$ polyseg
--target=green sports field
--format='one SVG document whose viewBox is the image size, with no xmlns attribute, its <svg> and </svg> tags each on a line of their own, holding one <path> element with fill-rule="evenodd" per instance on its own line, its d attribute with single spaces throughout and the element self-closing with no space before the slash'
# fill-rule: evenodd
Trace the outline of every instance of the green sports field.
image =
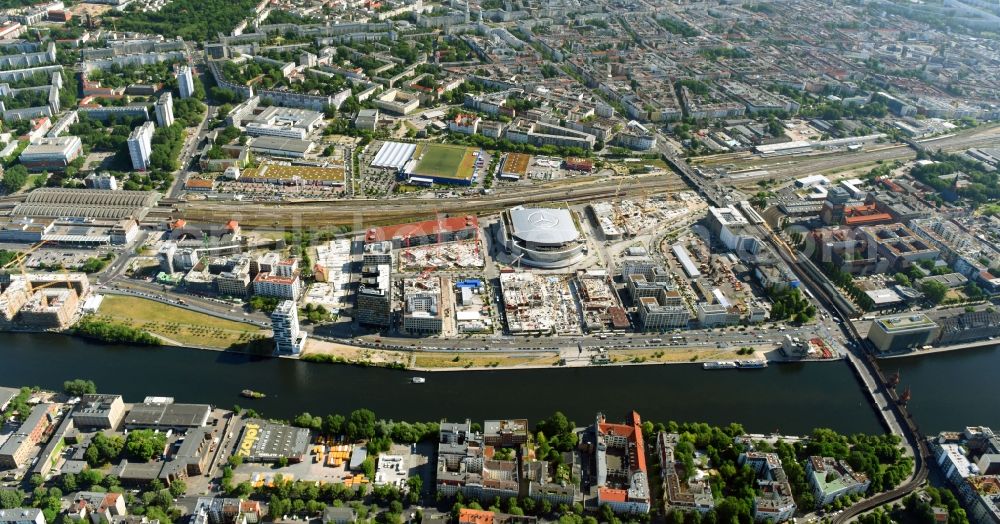
<svg viewBox="0 0 1000 524">
<path fill-rule="evenodd" d="M 417 148 L 414 157 L 422 156 L 414 169 L 412 174 L 419 176 L 468 180 L 473 176 L 475 160 L 473 149 L 469 147 L 438 144 L 425 144 Z"/>
</svg>

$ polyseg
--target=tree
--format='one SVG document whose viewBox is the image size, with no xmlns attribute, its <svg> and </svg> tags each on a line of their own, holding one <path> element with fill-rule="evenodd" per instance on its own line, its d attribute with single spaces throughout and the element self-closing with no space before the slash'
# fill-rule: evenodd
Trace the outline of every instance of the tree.
<svg viewBox="0 0 1000 524">
<path fill-rule="evenodd" d="M 132 458 L 139 460 L 143 462 L 147 462 L 157 455 L 163 453 L 166 446 L 166 435 L 148 430 L 143 430 L 133 430 L 128 436 L 125 442 L 125 449 Z"/>
<path fill-rule="evenodd" d="M 345 418 L 341 415 L 335 414 L 333 415 L 328 415 L 323 421 L 323 433 L 328 436 L 337 436 L 343 434 L 344 430 L 344 426 Z"/>
<path fill-rule="evenodd" d="M 7 193 L 12 193 L 18 191 L 27 182 L 28 176 L 28 171 L 22 164 L 18 164 L 11 167 L 5 171 L 3 178 L 0 182 Z"/>
<path fill-rule="evenodd" d="M 125 445 L 125 440 L 119 436 L 106 436 L 102 433 L 97 433 L 92 439 L 84 455 L 89 465 L 93 468 L 97 468 L 106 464 L 119 457 Z M 87 484 L 84 477 L 84 474 L 94 470 L 88 470 L 81 473 L 78 479 L 82 484 Z M 101 482 L 99 479 L 90 483 Z"/>
<path fill-rule="evenodd" d="M 80 396 L 88 394 L 94 394 L 97 392 L 95 383 L 92 380 L 78 379 L 64 381 L 63 388 L 65 393 L 72 396 Z"/>
<path fill-rule="evenodd" d="M 371 410 L 365 409 L 360 409 L 352 412 L 349 416 L 346 429 L 347 437 L 352 440 L 371 439 L 375 434 L 375 414 Z"/>
<path fill-rule="evenodd" d="M 169 490 L 175 499 L 176 498 L 180 497 L 186 493 L 187 489 L 186 483 L 182 479 L 178 479 L 170 483 Z"/>
<path fill-rule="evenodd" d="M 948 288 L 945 284 L 932 280 L 923 282 L 920 289 L 925 295 L 930 302 L 936 305 L 943 301 L 948 292 Z"/>
<path fill-rule="evenodd" d="M 2 489 L 0 492 L 0 509 L 9 509 L 22 507 L 24 503 L 25 493 L 17 489 Z"/>
</svg>

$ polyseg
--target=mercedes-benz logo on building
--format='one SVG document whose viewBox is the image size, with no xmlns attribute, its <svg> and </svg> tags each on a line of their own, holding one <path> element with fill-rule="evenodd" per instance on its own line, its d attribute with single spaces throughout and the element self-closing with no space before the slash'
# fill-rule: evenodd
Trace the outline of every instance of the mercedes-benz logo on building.
<svg viewBox="0 0 1000 524">
<path fill-rule="evenodd" d="M 541 229 L 553 228 L 557 226 L 559 222 L 558 218 L 550 214 L 543 211 L 537 211 L 528 216 L 528 222 L 536 228 Z"/>
</svg>

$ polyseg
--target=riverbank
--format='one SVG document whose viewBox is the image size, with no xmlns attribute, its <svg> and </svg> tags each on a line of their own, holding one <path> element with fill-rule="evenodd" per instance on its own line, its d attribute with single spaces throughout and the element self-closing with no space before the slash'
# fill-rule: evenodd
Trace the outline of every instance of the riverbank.
<svg viewBox="0 0 1000 524">
<path fill-rule="evenodd" d="M 877 356 L 880 359 L 892 359 L 909 358 L 972 349 L 978 349 L 994 347 L 1000 347 L 1000 341 L 994 340 L 983 340 L 967 343 L 940 347 L 936 347 L 929 349 L 919 349 L 903 353 L 898 353 L 882 355 Z"/>
<path fill-rule="evenodd" d="M 526 371 L 518 369 L 455 370 L 439 373 L 350 365 L 317 365 L 295 359 L 180 348 L 100 344 L 68 336 L 0 333 L 0 383 L 60 389 L 65 380 L 84 378 L 137 402 L 149 395 L 172 397 L 182 403 L 204 403 L 225 408 L 240 404 L 278 418 L 290 419 L 305 411 L 320 413 L 368 408 L 388 419 L 411 420 L 463 419 L 473 412 L 484 418 L 526 417 L 530 420 L 546 417 L 558 409 L 574 420 L 591 420 L 596 412 L 627 413 L 635 409 L 651 420 L 701 421 L 724 425 L 740 419 L 749 431 L 768 433 L 777 430 L 801 435 L 815 427 L 829 427 L 845 433 L 878 433 L 882 428 L 844 362 L 825 365 L 782 364 L 748 371 L 709 372 L 699 364 L 603 366 L 560 368 L 552 366 Z M 244 388 L 264 392 L 267 398 L 250 400 L 239 396 Z M 929 425 L 935 428 L 959 427 L 959 416 Z M 965 416 L 964 420 L 990 425 L 992 418 Z M 413 375 L 426 377 L 425 384 L 412 384 Z"/>
</svg>

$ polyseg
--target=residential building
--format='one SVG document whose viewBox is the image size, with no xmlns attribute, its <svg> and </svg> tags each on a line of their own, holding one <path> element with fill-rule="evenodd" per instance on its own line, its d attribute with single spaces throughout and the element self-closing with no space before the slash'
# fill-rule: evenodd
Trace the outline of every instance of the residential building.
<svg viewBox="0 0 1000 524">
<path fill-rule="evenodd" d="M 812 487 L 817 507 L 822 507 L 832 503 L 841 497 L 865 493 L 870 485 L 870 481 L 865 474 L 854 472 L 846 462 L 829 457 L 812 456 L 807 460 L 806 474 Z"/>
<path fill-rule="evenodd" d="M 628 514 L 642 514 L 650 512 L 650 493 L 641 418 L 638 413 L 633 411 L 625 424 L 608 423 L 603 414 L 598 413 L 594 423 L 585 433 L 584 438 L 585 445 L 592 454 L 594 478 L 593 487 L 598 505 L 608 504 L 615 513 Z"/>
<path fill-rule="evenodd" d="M 37 445 L 43 441 L 54 427 L 54 421 L 58 408 L 58 404 L 38 404 L 32 408 L 28 418 L 10 436 L 0 447 L 0 468 L 9 469 L 19 468 L 27 463 Z M 0 522 L 3 522 L 2 516 Z"/>
<path fill-rule="evenodd" d="M 753 515 L 756 522 L 782 522 L 791 518 L 797 509 L 790 484 L 784 471 L 780 459 L 777 454 L 750 451 L 742 453 L 739 458 L 739 463 L 748 465 L 757 475 L 760 494 L 755 496 L 753 507 Z"/>
<path fill-rule="evenodd" d="M 155 112 L 157 125 L 161 127 L 168 127 L 173 124 L 174 120 L 173 105 L 173 100 L 172 93 L 168 91 L 162 94 L 158 99 L 155 106 Z"/>
<path fill-rule="evenodd" d="M 263 513 L 259 502 L 255 501 L 236 498 L 218 498 L 202 497 L 197 500 L 192 516 L 191 524 L 256 524 L 260 522 Z"/>
<path fill-rule="evenodd" d="M 325 506 L 322 517 L 322 524 L 353 524 L 358 520 L 355 512 L 352 508 L 345 506 L 338 507 L 332 506 Z"/>
<path fill-rule="evenodd" d="M 297 302 L 301 289 L 300 275 L 296 260 L 285 260 L 275 265 L 270 272 L 261 272 L 254 278 L 253 287 L 255 294 L 274 297 Z"/>
<path fill-rule="evenodd" d="M 81 491 L 77 494 L 67 511 L 67 515 L 71 520 L 78 521 L 88 520 L 93 524 L 110 523 L 114 517 L 128 516 L 124 495 L 120 493 L 94 492 Z"/>
<path fill-rule="evenodd" d="M 290 300 L 285 300 L 276 307 L 271 315 L 272 327 L 275 343 L 275 353 L 282 354 L 299 354 L 303 348 L 306 337 L 300 330 L 296 303 Z"/>
<path fill-rule="evenodd" d="M 674 450 L 679 440 L 679 435 L 660 431 L 657 436 L 657 453 L 659 458 L 663 483 L 662 490 L 667 510 L 696 511 L 703 514 L 712 510 L 716 506 L 711 489 L 708 476 L 699 476 L 683 471 L 684 464 L 676 459 Z"/>
<path fill-rule="evenodd" d="M 484 422 L 483 429 L 483 440 L 486 445 L 497 447 L 512 447 L 527 443 L 529 435 L 528 421 L 525 419 L 509 419 L 505 420 L 488 420 Z"/>
<path fill-rule="evenodd" d="M 140 126 L 134 129 L 128 138 L 127 143 L 133 169 L 139 171 L 144 171 L 149 168 L 152 145 L 151 141 L 154 133 L 154 123 L 146 121 Z"/>
<path fill-rule="evenodd" d="M 177 79 L 181 98 L 186 99 L 192 97 L 194 94 L 195 89 L 194 80 L 191 68 L 186 65 L 181 65 L 177 71 Z"/>
<path fill-rule="evenodd" d="M 46 520 L 41 509 L 35 508 L 29 508 L 19 507 L 21 508 L 0 509 L 0 524 L 46 524 Z"/>
</svg>

